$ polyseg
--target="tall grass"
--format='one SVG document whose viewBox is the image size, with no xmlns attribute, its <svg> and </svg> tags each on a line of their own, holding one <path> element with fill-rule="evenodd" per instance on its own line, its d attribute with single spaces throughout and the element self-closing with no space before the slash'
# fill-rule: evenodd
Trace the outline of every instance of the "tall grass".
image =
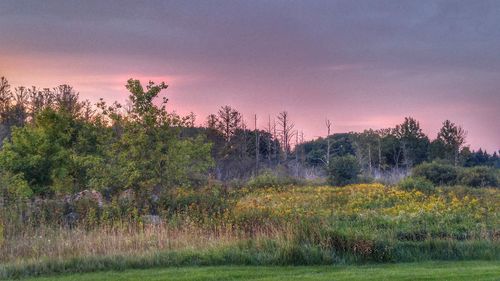
<svg viewBox="0 0 500 281">
<path fill-rule="evenodd" d="M 4 226 L 3 241 L 0 247 L 0 277 L 7 278 L 64 272 L 83 272 L 87 271 L 181 265 L 282 265 L 337 264 L 375 262 L 403 262 L 429 260 L 454 260 L 477 259 L 500 260 L 500 191 L 492 189 L 437 189 L 428 194 L 413 190 L 402 190 L 376 185 L 357 185 L 344 188 L 320 187 L 296 187 L 265 189 L 252 192 L 245 190 L 239 195 L 224 199 L 200 195 L 190 191 L 181 190 L 182 198 L 170 196 L 169 209 L 160 213 L 163 220 L 156 224 L 148 223 L 141 215 L 139 210 L 123 206 L 107 206 L 102 209 L 83 208 L 77 224 L 65 225 L 61 216 L 63 212 L 54 207 L 32 210 L 23 206 L 2 211 Z"/>
<path fill-rule="evenodd" d="M 101 229 L 89 232 L 78 230 L 53 230 L 41 231 L 28 235 L 17 241 L 9 241 L 3 249 L 3 264 L 0 268 L 0 278 L 16 278 L 61 273 L 89 272 L 103 270 L 141 269 L 166 266 L 205 265 L 300 265 L 345 264 L 373 262 L 403 262 L 429 260 L 466 260 L 471 259 L 500 260 L 500 244 L 492 241 L 480 240 L 463 241 L 434 239 L 422 242 L 406 241 L 374 241 L 356 240 L 333 235 L 323 237 L 319 240 L 311 237 L 304 239 L 304 229 L 300 234 L 292 227 L 262 231 L 247 235 L 239 233 L 192 228 L 179 230 L 161 226 L 150 228 L 120 231 Z"/>
</svg>

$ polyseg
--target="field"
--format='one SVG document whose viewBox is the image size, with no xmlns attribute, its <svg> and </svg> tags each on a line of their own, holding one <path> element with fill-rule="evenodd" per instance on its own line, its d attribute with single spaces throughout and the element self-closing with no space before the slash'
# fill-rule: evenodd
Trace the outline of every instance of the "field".
<svg viewBox="0 0 500 281">
<path fill-rule="evenodd" d="M 435 280 L 500 280 L 500 266 L 494 262 L 440 262 L 428 263 L 389 264 L 379 265 L 347 266 L 330 266 L 266 267 L 237 266 L 205 267 L 193 267 L 158 269 L 142 270 L 130 270 L 122 272 L 106 272 L 77 275 L 66 275 L 55 277 L 35 278 L 26 280 L 49 281 L 47 280 L 62 281 L 70 280 L 75 281 L 125 280 L 123 281 L 144 280 L 158 281 L 162 280 L 181 281 L 210 280 L 257 280 L 266 281 L 289 280 L 355 280 Z"/>
<path fill-rule="evenodd" d="M 454 187 L 423 191 L 409 190 L 377 184 L 359 184 L 346 187 L 311 186 L 307 187 L 291 186 L 252 190 L 244 189 L 224 193 L 215 187 L 198 190 L 176 189 L 169 196 L 169 207 L 161 216 L 161 222 L 154 224 L 139 216 L 125 218 L 111 217 L 112 213 L 120 213 L 118 205 L 114 203 L 95 209 L 90 208 L 77 226 L 71 228 L 46 224 L 41 227 L 38 220 L 55 221 L 41 218 L 40 213 L 53 217 L 57 210 L 37 213 L 38 217 L 29 223 L 20 224 L 16 216 L 8 216 L 8 211 L 18 215 L 19 210 L 5 210 L 6 226 L 0 254 L 0 278 L 36 276 L 45 274 L 152 268 L 178 266 L 201 266 L 242 265 L 259 266 L 312 265 L 340 265 L 393 262 L 417 262 L 433 260 L 500 260 L 500 193 L 499 189 Z M 135 214 L 135 210 L 126 209 L 125 214 Z"/>
</svg>

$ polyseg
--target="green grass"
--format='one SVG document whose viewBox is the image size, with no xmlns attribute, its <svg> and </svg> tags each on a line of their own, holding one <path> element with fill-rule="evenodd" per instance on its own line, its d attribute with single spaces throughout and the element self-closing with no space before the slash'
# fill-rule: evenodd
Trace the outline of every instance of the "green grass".
<svg viewBox="0 0 500 281">
<path fill-rule="evenodd" d="M 112 271 L 72 275 L 67 275 L 33 278 L 24 280 L 42 281 L 51 280 L 57 281 L 118 280 L 130 281 L 135 280 L 145 280 L 158 281 L 162 280 L 183 281 L 208 280 L 258 280 L 262 281 L 283 280 L 475 280 L 500 280 L 500 263 L 496 261 L 469 261 L 467 262 L 435 262 L 367 265 L 357 266 L 331 266 L 265 267 L 243 266 L 197 267 L 186 267 L 140 270 Z"/>
</svg>

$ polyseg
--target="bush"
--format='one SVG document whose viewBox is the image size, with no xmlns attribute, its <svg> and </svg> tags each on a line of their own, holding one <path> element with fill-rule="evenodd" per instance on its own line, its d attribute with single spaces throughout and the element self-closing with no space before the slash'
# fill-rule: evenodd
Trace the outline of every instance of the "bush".
<svg viewBox="0 0 500 281">
<path fill-rule="evenodd" d="M 33 192 L 26 181 L 21 174 L 13 174 L 9 172 L 0 172 L 0 191 L 4 197 L 4 199 L 11 200 L 23 199 L 30 198 L 33 194 Z"/>
<path fill-rule="evenodd" d="M 399 182 L 398 186 L 402 189 L 407 190 L 418 190 L 422 192 L 429 192 L 435 189 L 433 183 L 425 178 L 421 177 L 407 177 Z"/>
<path fill-rule="evenodd" d="M 413 176 L 418 177 L 423 177 L 431 182 L 435 185 L 456 185 L 458 178 L 458 169 L 452 165 L 446 164 L 441 164 L 433 162 L 431 163 L 424 163 L 419 165 L 414 168 L 412 172 Z"/>
<path fill-rule="evenodd" d="M 342 186 L 350 184 L 357 183 L 359 179 L 360 167 L 358 162 L 356 158 L 351 155 L 347 155 L 349 156 L 337 157 L 331 159 L 328 169 L 328 176 L 330 184 L 335 185 Z"/>
<path fill-rule="evenodd" d="M 281 187 L 291 185 L 296 185 L 300 182 L 296 179 L 286 175 L 279 175 L 267 170 L 252 178 L 247 182 L 246 187 L 253 189 L 258 188 L 277 187 Z"/>
<path fill-rule="evenodd" d="M 483 166 L 476 166 L 478 167 L 467 168 L 462 171 L 460 175 L 460 183 L 464 185 L 475 187 L 487 187 L 485 186 L 494 187 L 500 187 L 497 172 L 494 168 Z"/>
</svg>

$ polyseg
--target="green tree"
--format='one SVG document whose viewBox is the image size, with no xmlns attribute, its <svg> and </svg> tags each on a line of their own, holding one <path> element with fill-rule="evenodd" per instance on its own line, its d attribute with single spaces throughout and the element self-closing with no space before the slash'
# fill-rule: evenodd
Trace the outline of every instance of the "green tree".
<svg viewBox="0 0 500 281">
<path fill-rule="evenodd" d="M 162 90 L 168 88 L 164 83 L 156 84 L 150 81 L 144 90 L 139 80 L 129 79 L 126 86 L 129 91 L 130 108 L 128 114 L 120 113 L 121 106 L 117 104 L 108 108 L 102 103 L 100 107 L 111 122 L 111 132 L 112 136 L 107 146 L 106 161 L 95 170 L 95 177 L 92 185 L 99 188 L 123 189 L 132 188 L 138 191 L 160 191 L 175 185 L 192 185 L 202 180 L 207 170 L 212 166 L 212 160 L 210 154 L 211 145 L 203 137 L 189 138 L 180 138 L 180 128 L 185 125 L 182 118 L 174 114 L 167 113 L 166 108 L 167 98 L 157 106 L 154 102 Z"/>
<path fill-rule="evenodd" d="M 33 191 L 33 195 L 47 195 L 75 191 L 86 184 L 84 175 L 98 160 L 87 151 L 79 148 L 79 144 L 87 141 L 88 134 L 81 134 L 81 123 L 65 112 L 59 112 L 49 108 L 38 114 L 33 123 L 20 128 L 14 128 L 11 140 L 5 143 L 3 148 L 0 152 L 0 162 L 4 170 L 16 175 L 21 175 L 27 182 Z M 95 143 L 88 146 L 96 147 Z"/>
<path fill-rule="evenodd" d="M 52 192 L 51 187 L 54 182 L 57 178 L 65 177 L 68 172 L 70 153 L 66 148 L 68 147 L 72 131 L 69 124 L 69 120 L 58 114 L 52 110 L 48 110 L 37 116 L 34 124 L 20 128 L 15 128 L 12 133 L 12 138 L 10 142 L 5 143 L 0 155 L 0 163 L 4 169 L 15 174 L 21 174 L 33 189 L 35 195 L 47 195 Z"/>
<path fill-rule="evenodd" d="M 443 145 L 445 153 L 447 159 L 453 161 L 454 165 L 457 166 L 459 161 L 459 157 L 460 151 L 464 145 L 467 133 L 462 127 L 457 125 L 449 120 L 445 120 L 442 127 L 439 132 L 437 138 Z"/>
<path fill-rule="evenodd" d="M 428 154 L 430 142 L 427 136 L 421 131 L 420 125 L 418 121 L 411 117 L 406 117 L 404 122 L 401 124 L 396 126 L 394 130 L 394 134 L 398 140 L 401 147 L 404 164 L 407 167 L 412 167 L 412 166 L 423 162 L 428 159 Z"/>
</svg>

